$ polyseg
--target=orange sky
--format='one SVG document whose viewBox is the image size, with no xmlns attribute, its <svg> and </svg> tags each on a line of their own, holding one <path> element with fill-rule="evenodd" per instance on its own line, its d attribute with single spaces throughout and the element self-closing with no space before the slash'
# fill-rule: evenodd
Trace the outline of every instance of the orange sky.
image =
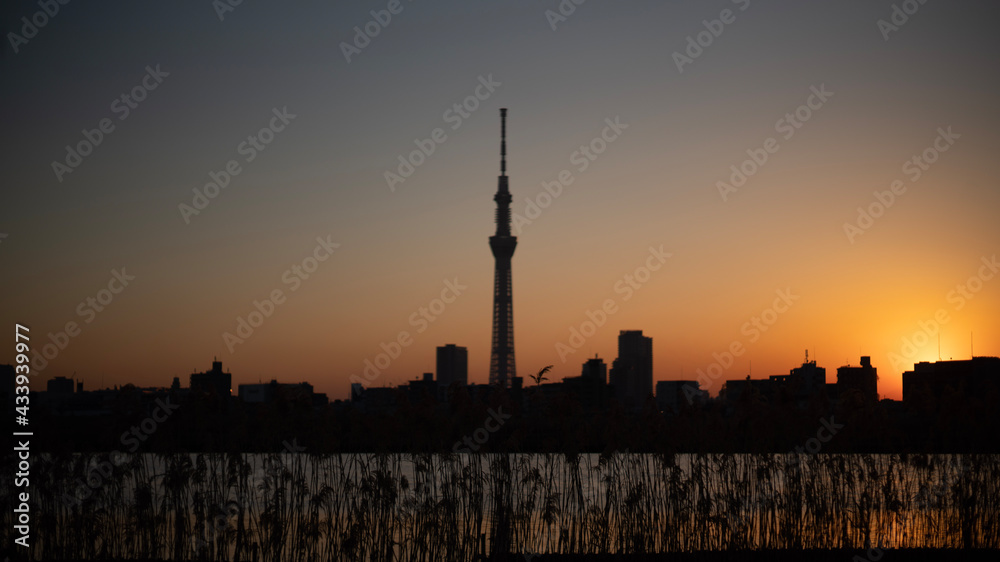
<svg viewBox="0 0 1000 562">
<path fill-rule="evenodd" d="M 239 383 L 308 381 L 334 399 L 347 397 L 349 381 L 402 335 L 409 342 L 371 384 L 395 386 L 434 369 L 434 346 L 452 343 L 468 347 L 470 382 L 487 382 L 494 264 L 489 248 L 499 154 L 499 107 L 508 107 L 508 171 L 519 240 L 513 263 L 515 346 L 520 376 L 553 363 L 552 379 L 576 375 L 588 356 L 614 360 L 618 330 L 639 328 L 654 339 L 654 380 L 695 378 L 736 341 L 747 349 L 719 379 L 783 374 L 801 363 L 807 348 L 834 383 L 836 368 L 869 354 L 880 375 L 879 394 L 900 399 L 902 370 L 923 359 L 943 358 L 968 358 L 972 332 L 976 355 L 1000 355 L 1000 281 L 986 264 L 1000 251 L 997 82 L 993 4 L 929 4 L 886 41 L 876 24 L 889 8 L 859 1 L 837 6 L 753 3 L 681 73 L 671 58 L 731 1 L 650 7 L 586 4 L 554 32 L 537 4 L 411 6 L 349 63 L 338 46 L 369 20 L 366 6 L 306 6 L 295 10 L 246 4 L 220 24 L 213 14 L 155 7 L 120 14 L 129 25 L 112 25 L 101 11 L 66 13 L 18 52 L 2 59 L 4 118 L 12 133 L 4 145 L 7 186 L 0 212 L 3 318 L 31 326 L 34 350 L 63 342 L 33 386 L 55 375 L 76 376 L 90 389 L 127 383 L 156 387 L 205 369 L 218 356 Z M 116 126 L 74 171 L 57 178 L 51 165 L 106 117 Z M 170 74 L 123 120 L 110 104 L 137 86 L 156 63 Z M 198 214 L 186 216 L 181 208 L 233 159 L 241 168 Z M 228 347 L 224 337 L 278 289 L 281 301 L 245 341 Z M 403 182 L 388 187 L 385 177 L 437 130 L 445 136 Z M 610 299 L 613 313 L 569 355 L 556 348 Z M 249 160 L 243 143 L 284 110 L 294 116 Z M 647 278 L 642 271 L 652 248 L 671 254 Z M 134 279 L 118 293 L 101 292 L 122 269 Z M 784 312 L 769 313 L 780 290 L 796 296 Z M 452 302 L 435 304 L 447 282 L 463 286 Z M 732 184 L 733 166 L 753 171 L 739 187 Z M 556 198 L 545 194 L 560 175 L 567 180 Z M 755 338 L 753 317 L 774 321 Z M 92 52 L 87 62 L 68 60 L 67 51 Z M 879 216 L 859 226 L 859 206 Z M 69 321 L 79 324 L 79 335 L 61 335 Z M 338 247 L 317 251 L 317 236 Z M 611 141 L 606 126 L 622 123 Z M 0 361 L 14 362 L 13 344 Z"/>
</svg>

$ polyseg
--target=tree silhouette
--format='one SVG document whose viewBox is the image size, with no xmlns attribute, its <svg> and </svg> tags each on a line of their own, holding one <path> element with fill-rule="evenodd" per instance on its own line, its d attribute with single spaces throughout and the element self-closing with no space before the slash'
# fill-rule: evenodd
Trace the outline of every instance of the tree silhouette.
<svg viewBox="0 0 1000 562">
<path fill-rule="evenodd" d="M 544 375 L 552 369 L 554 365 L 550 365 L 543 368 L 535 375 L 529 375 L 535 381 L 536 385 L 540 385 L 541 381 L 548 380 Z"/>
</svg>

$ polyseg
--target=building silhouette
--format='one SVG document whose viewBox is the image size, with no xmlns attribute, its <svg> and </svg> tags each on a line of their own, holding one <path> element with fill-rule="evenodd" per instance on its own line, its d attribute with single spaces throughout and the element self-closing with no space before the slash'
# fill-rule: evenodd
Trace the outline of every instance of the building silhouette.
<svg viewBox="0 0 1000 562">
<path fill-rule="evenodd" d="M 953 360 L 915 363 L 912 371 L 907 371 L 902 374 L 903 391 L 903 401 L 908 404 L 923 403 L 936 409 L 946 397 L 956 397 L 962 401 L 987 399 L 1000 391 L 1000 358 L 980 356 L 965 360 Z"/>
<path fill-rule="evenodd" d="M 501 173 L 498 179 L 498 190 L 494 197 L 496 204 L 496 234 L 490 237 L 490 246 L 495 259 L 495 270 L 491 360 L 489 379 L 489 384 L 506 388 L 510 383 L 511 379 L 516 376 L 514 346 L 512 296 L 511 259 L 518 241 L 510 232 L 510 205 L 512 198 L 508 188 L 508 179 L 506 175 L 506 108 L 501 108 Z"/>
<path fill-rule="evenodd" d="M 436 347 L 436 377 L 439 385 L 446 387 L 454 383 L 464 386 L 468 384 L 468 355 L 467 348 L 458 346 L 454 344 L 447 344 L 443 346 Z"/>
<path fill-rule="evenodd" d="M 586 361 L 582 366 L 581 377 L 585 379 L 595 381 L 602 385 L 607 385 L 607 366 L 604 361 L 595 355 L 595 357 Z"/>
<path fill-rule="evenodd" d="M 614 396 L 611 387 L 607 385 L 607 367 L 603 360 L 596 356 L 582 364 L 581 375 L 576 377 L 564 377 L 562 381 L 539 385 L 531 390 L 537 396 L 539 391 L 547 404 L 551 404 L 561 397 L 570 397 L 577 402 L 582 411 L 589 414 L 605 411 L 609 407 Z"/>
<path fill-rule="evenodd" d="M 213 393 L 218 396 L 232 396 L 232 374 L 222 371 L 222 362 L 217 360 L 212 362 L 212 370 L 202 373 L 194 373 L 190 375 L 190 388 L 192 392 L 196 392 Z"/>
<path fill-rule="evenodd" d="M 442 388 L 434 378 L 434 373 L 423 373 L 421 377 L 415 380 L 410 380 L 404 388 L 411 404 L 416 404 L 426 400 L 439 401 L 444 397 L 443 393 L 438 390 Z"/>
<path fill-rule="evenodd" d="M 314 394 L 312 385 L 306 382 L 296 384 L 280 383 L 273 379 L 269 383 L 247 384 L 238 385 L 238 397 L 245 403 L 270 403 L 281 400 L 294 402 L 299 401 L 312 402 Z"/>
<path fill-rule="evenodd" d="M 692 406 L 705 404 L 708 400 L 708 392 L 700 389 L 700 383 L 695 380 L 668 380 L 668 381 L 657 381 L 655 399 L 660 412 L 677 414 L 686 405 Z"/>
<path fill-rule="evenodd" d="M 789 380 L 797 385 L 798 396 L 808 396 L 826 391 L 826 370 L 822 367 L 818 367 L 815 360 L 809 361 L 808 356 L 808 352 L 806 352 L 806 358 L 804 362 L 800 367 L 794 368 L 790 371 Z"/>
<path fill-rule="evenodd" d="M 789 375 L 773 375 L 766 379 L 751 379 L 748 374 L 745 379 L 732 379 L 725 381 L 720 395 L 727 403 L 734 403 L 740 401 L 743 396 L 753 396 L 768 403 L 774 403 L 780 390 L 788 384 Z"/>
<path fill-rule="evenodd" d="M 615 395 L 625 408 L 634 410 L 639 409 L 653 392 L 652 357 L 652 338 L 643 335 L 641 330 L 635 331 L 623 330 L 619 332 L 618 343 L 618 357 L 614 360 L 610 374 L 611 384 L 615 389 Z"/>
<path fill-rule="evenodd" d="M 74 391 L 74 383 L 73 379 L 61 376 L 56 376 L 55 378 L 48 380 L 46 388 L 47 392 L 55 394 L 72 394 Z"/>
<path fill-rule="evenodd" d="M 836 398 L 840 386 L 826 383 L 826 368 L 817 366 L 815 359 L 810 361 L 806 350 L 805 361 L 798 367 L 791 368 L 788 375 L 773 375 L 765 379 L 751 379 L 748 374 L 745 379 L 734 379 L 726 381 L 723 388 L 725 401 L 731 403 L 738 402 L 743 395 L 752 396 L 767 403 L 777 404 L 780 399 L 790 400 L 800 408 L 804 408 L 816 395 Z"/>
<path fill-rule="evenodd" d="M 871 404 L 878 400 L 877 387 L 877 369 L 873 367 L 869 356 L 861 356 L 861 366 L 844 366 L 837 369 L 837 393 L 842 399 L 847 396 L 849 392 L 857 391 Z"/>
</svg>

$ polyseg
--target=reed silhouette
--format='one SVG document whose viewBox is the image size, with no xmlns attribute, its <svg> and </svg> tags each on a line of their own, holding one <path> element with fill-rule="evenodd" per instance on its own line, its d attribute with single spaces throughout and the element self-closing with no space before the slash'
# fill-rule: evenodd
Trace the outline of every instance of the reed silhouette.
<svg viewBox="0 0 1000 562">
<path fill-rule="evenodd" d="M 42 456 L 32 469 L 34 513 L 39 514 L 33 528 L 32 559 L 363 560 L 470 560 L 480 556 L 537 553 L 581 554 L 694 552 L 749 549 L 923 548 L 1000 548 L 1000 458 L 996 455 L 903 455 L 711 454 L 669 455 L 622 453 L 590 454 L 232 454 L 66 454 Z M 9 511 L 0 516 L 8 535 L 14 523 Z M 113 466 L 107 476 L 93 477 L 97 466 Z"/>
</svg>

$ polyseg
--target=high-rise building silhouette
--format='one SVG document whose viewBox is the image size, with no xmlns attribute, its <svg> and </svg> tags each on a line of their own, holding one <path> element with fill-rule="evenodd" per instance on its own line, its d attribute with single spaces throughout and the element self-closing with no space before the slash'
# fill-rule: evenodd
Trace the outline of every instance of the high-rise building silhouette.
<svg viewBox="0 0 1000 562">
<path fill-rule="evenodd" d="M 458 346 L 454 344 L 447 344 L 443 346 L 436 347 L 436 370 L 437 382 L 442 386 L 447 387 L 454 382 L 460 385 L 464 386 L 468 384 L 468 355 L 467 348 Z"/>
<path fill-rule="evenodd" d="M 653 391 L 652 376 L 652 338 L 643 335 L 641 330 L 635 331 L 623 330 L 619 332 L 618 343 L 618 357 L 614 360 L 610 375 L 610 381 L 615 389 L 615 395 L 625 408 L 633 410 L 641 408 Z"/>
<path fill-rule="evenodd" d="M 494 197 L 496 204 L 496 234 L 490 237 L 490 246 L 495 259 L 494 303 L 493 310 L 492 345 L 489 384 L 504 387 L 509 386 L 511 379 L 516 376 L 514 347 L 512 299 L 511 259 L 518 239 L 510 234 L 510 205 L 512 198 L 508 188 L 508 179 L 506 175 L 506 108 L 501 108 L 501 173 L 498 179 L 498 190 Z"/>
</svg>

